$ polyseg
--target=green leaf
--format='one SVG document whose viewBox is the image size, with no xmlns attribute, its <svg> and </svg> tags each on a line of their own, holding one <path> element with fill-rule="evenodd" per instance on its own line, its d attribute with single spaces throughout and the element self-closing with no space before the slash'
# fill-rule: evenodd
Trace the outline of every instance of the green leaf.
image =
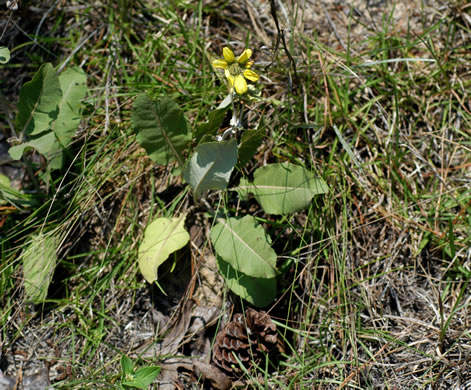
<svg viewBox="0 0 471 390">
<path fill-rule="evenodd" d="M 8 48 L 6 47 L 0 47 L 0 64 L 4 64 L 9 62 L 10 58 L 10 52 Z"/>
<path fill-rule="evenodd" d="M 51 169 L 57 169 L 62 167 L 63 148 L 67 147 L 75 133 L 80 121 L 80 106 L 87 90 L 85 73 L 81 69 L 76 67 L 68 69 L 58 77 L 51 64 L 44 64 L 35 75 L 32 80 L 24 85 L 20 93 L 19 112 L 17 118 L 17 126 L 22 129 L 25 142 L 10 148 L 9 152 L 12 159 L 20 159 L 24 151 L 30 147 L 35 149 L 49 160 Z"/>
<path fill-rule="evenodd" d="M 59 243 L 58 239 L 52 236 L 41 234 L 37 234 L 31 237 L 31 242 L 24 252 L 22 257 L 23 263 L 24 283 L 25 293 L 28 299 L 34 303 L 39 303 L 43 302 L 47 295 L 48 288 L 53 275 L 57 259 L 56 252 Z"/>
<path fill-rule="evenodd" d="M 85 97 L 87 90 L 87 77 L 83 70 L 77 67 L 72 67 L 63 72 L 59 77 L 60 86 L 62 93 L 62 98 L 59 104 L 59 111 L 57 119 L 51 125 L 52 131 L 54 132 L 56 141 L 46 157 L 50 160 L 51 168 L 61 169 L 63 157 L 62 149 L 67 147 L 75 134 L 81 119 L 81 102 Z"/>
<path fill-rule="evenodd" d="M 316 178 L 311 172 L 302 167 L 287 162 L 283 163 L 271 164 L 257 169 L 254 174 L 254 179 L 253 184 L 242 178 L 239 185 L 236 189 L 241 197 L 246 197 L 248 193 L 253 193 L 255 197 L 267 214 L 287 214 L 295 212 L 308 206 L 312 200 L 313 196 L 317 194 L 322 194 L 328 192 L 328 187 L 324 181 L 320 178 Z"/>
<path fill-rule="evenodd" d="M 272 303 L 276 296 L 277 290 L 276 278 L 254 278 L 246 275 L 239 271 L 234 270 L 232 266 L 217 256 L 218 265 L 220 272 L 223 276 L 229 289 L 239 296 L 257 307 L 264 307 Z"/>
<path fill-rule="evenodd" d="M 149 283 L 153 283 L 157 278 L 157 269 L 168 257 L 172 253 L 185 246 L 188 242 L 190 237 L 184 226 L 185 214 L 177 218 L 158 218 L 148 225 L 145 231 L 143 240 L 139 248 L 138 259 L 140 271 L 144 277 Z"/>
<path fill-rule="evenodd" d="M 54 134 L 51 130 L 50 132 L 45 132 L 38 136 L 34 136 L 30 141 L 21 143 L 21 144 L 10 147 L 9 152 L 10 155 L 13 159 L 18 160 L 20 159 L 25 149 L 30 147 L 36 149 L 40 153 L 45 156 L 50 155 L 56 147 L 57 142 Z"/>
<path fill-rule="evenodd" d="M 195 198 L 198 198 L 205 190 L 214 189 L 222 190 L 227 188 L 231 173 L 237 161 L 237 144 L 235 139 L 227 141 L 206 143 L 197 146 L 194 153 L 185 166 L 183 174 L 184 180 L 193 187 Z"/>
<path fill-rule="evenodd" d="M 146 151 L 152 160 L 159 164 L 166 165 L 173 161 L 178 160 L 181 164 L 182 160 L 180 154 L 188 145 L 191 139 L 191 132 L 183 113 L 178 105 L 172 99 L 167 97 L 154 101 L 144 95 L 139 95 L 133 105 L 131 119 L 133 127 L 137 135 L 136 140 Z"/>
<path fill-rule="evenodd" d="M 140 389 L 147 390 L 149 385 L 153 382 L 160 372 L 160 367 L 156 366 L 143 367 L 139 369 L 135 372 L 132 369 L 132 362 L 131 364 L 131 371 L 127 372 L 127 374 L 121 382 L 122 385 Z"/>
<path fill-rule="evenodd" d="M 265 131 L 264 128 L 259 128 L 255 130 L 245 130 L 241 137 L 241 141 L 238 152 L 239 158 L 239 166 L 242 167 L 249 162 L 256 152 L 258 148 L 262 143 L 264 136 Z"/>
<path fill-rule="evenodd" d="M 123 354 L 121 358 L 121 366 L 124 377 L 125 376 L 129 374 L 133 374 L 134 373 L 133 364 L 131 360 L 127 356 Z"/>
<path fill-rule="evenodd" d="M 222 259 L 231 265 L 234 269 L 254 278 L 274 278 L 276 275 L 276 263 L 277 257 L 275 251 L 270 247 L 271 241 L 261 226 L 257 225 L 255 218 L 248 215 L 241 219 L 231 218 L 225 220 L 218 219 L 219 223 L 212 227 L 210 237 L 216 252 Z"/>
<path fill-rule="evenodd" d="M 160 367 L 156 366 L 150 366 L 148 367 L 143 367 L 137 370 L 135 376 L 134 386 L 144 390 L 146 390 L 148 387 L 155 379 L 159 374 L 160 372 Z"/>
<path fill-rule="evenodd" d="M 31 81 L 24 84 L 20 92 L 20 97 L 18 105 L 18 114 L 16 120 L 18 130 L 22 132 L 24 136 L 37 135 L 50 129 L 50 125 L 58 117 L 58 105 L 62 96 L 59 80 L 53 67 L 49 62 L 42 65 Z"/>
<path fill-rule="evenodd" d="M 224 107 L 215 109 L 209 113 L 208 117 L 208 121 L 198 126 L 195 132 L 195 137 L 198 143 L 204 135 L 215 135 L 223 122 L 227 111 L 230 107 L 226 106 Z"/>
</svg>

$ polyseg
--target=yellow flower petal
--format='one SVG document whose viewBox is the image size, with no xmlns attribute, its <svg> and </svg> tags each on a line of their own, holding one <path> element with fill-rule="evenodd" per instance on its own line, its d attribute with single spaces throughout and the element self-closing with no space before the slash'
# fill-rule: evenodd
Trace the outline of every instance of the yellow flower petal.
<svg viewBox="0 0 471 390">
<path fill-rule="evenodd" d="M 235 89 L 237 93 L 241 95 L 247 92 L 247 83 L 243 76 L 241 75 L 237 75 L 235 78 L 234 83 Z"/>
<path fill-rule="evenodd" d="M 238 57 L 237 61 L 242 64 L 248 61 L 252 54 L 252 50 L 250 49 L 245 49 L 243 53 Z"/>
<path fill-rule="evenodd" d="M 252 66 L 254 62 L 255 61 L 249 61 L 245 64 L 245 68 L 248 69 L 250 69 Z"/>
<path fill-rule="evenodd" d="M 226 77 L 229 83 L 231 89 L 233 88 L 235 80 L 234 76 L 229 75 L 231 74 L 227 75 L 226 73 Z"/>
<path fill-rule="evenodd" d="M 224 58 L 228 64 L 235 62 L 235 56 L 231 49 L 227 47 L 224 47 L 223 50 L 223 54 Z"/>
<path fill-rule="evenodd" d="M 245 69 L 243 73 L 244 77 L 251 81 L 255 82 L 259 80 L 260 76 L 256 73 L 253 71 L 249 69 Z"/>
<path fill-rule="evenodd" d="M 217 59 L 212 62 L 212 66 L 217 69 L 226 69 L 228 65 L 226 61 L 221 59 Z"/>
</svg>

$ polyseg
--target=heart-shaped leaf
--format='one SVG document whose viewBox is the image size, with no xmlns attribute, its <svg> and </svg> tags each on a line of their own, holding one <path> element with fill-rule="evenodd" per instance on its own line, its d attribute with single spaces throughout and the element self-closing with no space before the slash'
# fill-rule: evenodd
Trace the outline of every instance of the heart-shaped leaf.
<svg viewBox="0 0 471 390">
<path fill-rule="evenodd" d="M 185 166 L 183 174 L 184 180 L 193 187 L 195 199 L 197 198 L 204 192 L 210 189 L 216 189 L 221 190 L 227 188 L 231 173 L 237 161 L 237 144 L 235 139 L 219 142 L 212 142 L 198 145 L 194 153 Z"/>
<path fill-rule="evenodd" d="M 131 119 L 133 127 L 137 135 L 136 140 L 146 151 L 152 160 L 159 164 L 166 165 L 175 160 L 181 162 L 181 153 L 188 145 L 191 139 L 191 132 L 183 113 L 177 103 L 170 98 L 166 97 L 154 101 L 145 95 L 139 95 L 133 105 Z"/>
<path fill-rule="evenodd" d="M 276 263 L 277 257 L 275 251 L 270 247 L 271 241 L 262 227 L 258 225 L 254 217 L 248 215 L 240 219 L 233 218 L 223 219 L 218 219 L 219 223 L 212 227 L 210 237 L 217 254 L 226 262 L 230 264 L 234 269 L 254 278 L 274 278 L 276 275 Z"/>
<path fill-rule="evenodd" d="M 313 196 L 317 194 L 322 194 L 328 192 L 328 187 L 324 181 L 320 178 L 316 178 L 311 172 L 300 166 L 286 162 L 284 163 L 270 164 L 266 166 L 259 168 L 254 172 L 254 181 L 251 183 L 243 178 L 236 189 L 241 197 L 246 197 L 248 193 L 253 193 L 256 199 L 267 214 L 287 214 L 295 212 L 308 206 L 312 200 Z"/>
</svg>

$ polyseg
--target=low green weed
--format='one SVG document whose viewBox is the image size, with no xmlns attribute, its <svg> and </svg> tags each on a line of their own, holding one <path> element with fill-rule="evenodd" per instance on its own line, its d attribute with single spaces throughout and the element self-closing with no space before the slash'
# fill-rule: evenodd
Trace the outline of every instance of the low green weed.
<svg viewBox="0 0 471 390">
<path fill-rule="evenodd" d="M 144 390 L 148 389 L 148 387 L 155 379 L 159 375 L 160 371 L 160 367 L 155 366 L 151 366 L 141 367 L 137 369 L 134 368 L 133 363 L 126 355 L 122 355 L 121 362 L 122 376 L 121 383 L 122 389 L 129 389 L 136 388 Z"/>
</svg>

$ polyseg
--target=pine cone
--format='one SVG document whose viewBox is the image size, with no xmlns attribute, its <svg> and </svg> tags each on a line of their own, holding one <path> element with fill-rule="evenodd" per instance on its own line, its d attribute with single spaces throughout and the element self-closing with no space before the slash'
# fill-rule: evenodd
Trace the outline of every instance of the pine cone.
<svg viewBox="0 0 471 390">
<path fill-rule="evenodd" d="M 272 360 L 276 358 L 276 354 L 282 351 L 282 344 L 278 339 L 275 325 L 268 314 L 262 311 L 258 312 L 252 309 L 247 309 L 245 313 L 245 317 L 240 313 L 234 315 L 232 321 L 226 324 L 224 328 L 217 334 L 213 350 L 213 359 L 214 363 L 230 376 L 237 376 L 241 371 L 234 353 L 242 363 L 249 369 L 254 363 L 259 364 L 268 354 Z"/>
</svg>

